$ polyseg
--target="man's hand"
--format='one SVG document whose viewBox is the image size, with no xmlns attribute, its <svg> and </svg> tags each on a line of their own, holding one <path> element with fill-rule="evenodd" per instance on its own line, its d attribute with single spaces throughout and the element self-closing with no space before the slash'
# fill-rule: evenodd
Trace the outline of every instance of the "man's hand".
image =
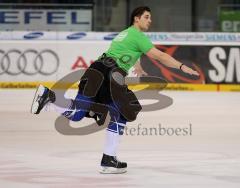
<svg viewBox="0 0 240 188">
<path fill-rule="evenodd" d="M 142 76 L 146 76 L 148 74 L 146 72 L 141 69 L 134 68 L 133 73 L 137 75 L 138 77 Z"/>
<path fill-rule="evenodd" d="M 134 66 L 134 68 L 133 73 L 137 75 L 138 77 L 143 76 L 147 76 L 147 74 L 143 69 L 140 64 L 140 62 L 137 62 Z"/>
<path fill-rule="evenodd" d="M 182 66 L 181 64 L 181 70 L 185 73 L 192 75 L 199 76 L 199 73 L 198 72 L 183 64 Z"/>
</svg>

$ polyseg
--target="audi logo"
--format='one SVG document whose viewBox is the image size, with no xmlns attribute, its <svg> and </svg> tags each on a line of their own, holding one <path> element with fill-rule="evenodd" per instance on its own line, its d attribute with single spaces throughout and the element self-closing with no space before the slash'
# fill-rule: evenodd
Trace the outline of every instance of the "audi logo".
<svg viewBox="0 0 240 188">
<path fill-rule="evenodd" d="M 10 75 L 17 75 L 21 74 L 30 75 L 28 76 L 39 74 L 46 75 L 50 75 L 56 72 L 59 66 L 60 62 L 58 55 L 53 51 L 49 49 L 45 49 L 40 51 L 38 51 L 34 49 L 28 49 L 22 52 L 21 50 L 16 49 L 12 49 L 6 52 L 2 50 L 0 50 L 0 75 L 5 74 L 3 73 Z"/>
</svg>

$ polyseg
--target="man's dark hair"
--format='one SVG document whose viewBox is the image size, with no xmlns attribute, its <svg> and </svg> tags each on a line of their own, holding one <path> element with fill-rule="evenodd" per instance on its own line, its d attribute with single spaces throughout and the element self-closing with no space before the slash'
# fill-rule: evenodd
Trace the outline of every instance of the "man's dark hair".
<svg viewBox="0 0 240 188">
<path fill-rule="evenodd" d="M 146 6 L 140 6 L 142 7 L 138 7 L 133 10 L 131 16 L 131 20 L 130 25 L 133 25 L 134 23 L 134 18 L 137 17 L 141 17 L 145 11 L 151 12 L 150 8 Z"/>
</svg>

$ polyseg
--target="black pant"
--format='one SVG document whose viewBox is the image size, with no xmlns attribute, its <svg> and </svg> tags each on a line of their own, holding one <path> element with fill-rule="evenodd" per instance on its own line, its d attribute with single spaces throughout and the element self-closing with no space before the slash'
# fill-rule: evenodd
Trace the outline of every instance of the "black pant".
<svg viewBox="0 0 240 188">
<path fill-rule="evenodd" d="M 86 84 L 90 84 L 99 80 L 96 80 L 97 76 L 94 72 L 90 75 L 88 71 L 95 70 L 102 74 L 102 82 L 95 96 L 90 97 L 91 101 L 102 104 L 107 105 L 114 105 L 120 113 L 121 119 L 126 119 L 127 121 L 131 121 L 135 120 L 138 113 L 142 108 L 134 93 L 130 90 L 129 90 L 125 84 L 117 86 L 120 88 L 118 95 L 120 100 L 113 100 L 111 89 L 111 84 L 113 84 L 111 76 L 112 76 L 112 72 L 117 69 L 120 71 L 124 78 L 127 74 L 123 70 L 119 68 L 114 60 L 114 59 L 104 56 L 103 57 L 96 61 L 92 64 L 90 66 L 84 74 L 81 80 L 79 86 L 79 94 L 84 95 L 85 95 L 84 90 L 86 86 Z M 130 95 L 131 101 L 136 107 L 134 112 L 126 111 L 124 115 L 122 108 L 123 109 L 130 108 L 132 104 L 132 103 L 126 104 L 127 101 L 121 98 L 127 97 L 127 95 Z M 125 88 L 126 92 L 120 92 L 120 90 L 124 90 Z M 134 114 L 129 118 L 128 119 L 129 114 Z M 83 78 L 88 78 L 86 79 L 88 80 L 84 79 Z M 88 81 L 89 79 L 89 83 L 87 83 Z"/>
</svg>

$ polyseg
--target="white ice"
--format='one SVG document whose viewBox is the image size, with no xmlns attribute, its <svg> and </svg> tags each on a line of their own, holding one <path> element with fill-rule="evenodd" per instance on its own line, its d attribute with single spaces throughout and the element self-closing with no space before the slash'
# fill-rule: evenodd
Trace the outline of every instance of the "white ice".
<svg viewBox="0 0 240 188">
<path fill-rule="evenodd" d="M 124 174 L 112 175 L 103 175 L 98 173 L 99 166 L 103 148 L 105 132 L 104 130 L 88 135 L 63 135 L 56 130 L 55 123 L 58 114 L 50 110 L 37 115 L 30 114 L 30 107 L 35 90 L 30 89 L 22 90 L 6 90 L 0 89 L 0 188 L 80 188 L 101 187 L 105 188 L 112 187 L 143 187 L 184 188 L 188 187 L 199 188 L 240 188 L 240 93 L 226 92 L 179 92 L 167 91 L 161 92 L 173 99 L 173 104 L 167 108 L 160 110 L 140 113 L 137 120 L 128 124 L 128 129 L 132 134 L 126 132 L 122 139 L 118 154 L 119 159 L 128 162 L 128 172 Z M 158 129 L 159 125 L 170 130 L 182 129 L 191 127 L 192 131 L 185 135 L 150 135 L 150 127 Z M 80 128 L 93 121 L 85 120 L 81 122 L 71 124 L 72 128 Z M 147 136 L 142 134 L 144 130 L 149 131 Z"/>
</svg>

